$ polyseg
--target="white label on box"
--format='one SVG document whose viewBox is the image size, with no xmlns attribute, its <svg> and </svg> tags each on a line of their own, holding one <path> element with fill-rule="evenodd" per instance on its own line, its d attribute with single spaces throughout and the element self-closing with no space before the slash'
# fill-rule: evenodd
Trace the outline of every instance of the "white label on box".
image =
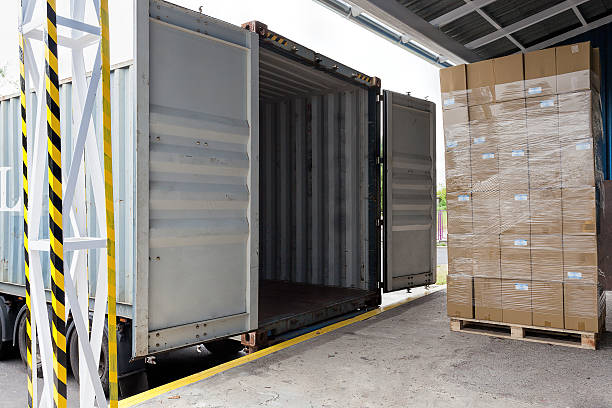
<svg viewBox="0 0 612 408">
<path fill-rule="evenodd" d="M 568 279 L 582 279 L 582 273 L 580 272 L 568 272 L 567 275 Z"/>
<path fill-rule="evenodd" d="M 578 52 L 579 52 L 579 46 L 576 44 L 571 46 L 571 50 L 572 54 L 574 54 Z"/>
<path fill-rule="evenodd" d="M 529 290 L 529 285 L 524 283 L 515 283 L 515 288 L 516 290 L 527 291 Z"/>
<path fill-rule="evenodd" d="M 446 148 L 453 148 L 458 146 L 458 142 L 456 141 L 449 141 L 451 142 L 447 142 L 446 146 L 448 147 Z"/>
<path fill-rule="evenodd" d="M 527 240 L 523 239 L 518 239 L 514 240 L 514 245 L 517 246 L 527 246 L 528 242 Z"/>
<path fill-rule="evenodd" d="M 448 98 L 443 101 L 444 106 L 448 106 L 456 104 L 455 103 L 455 98 Z"/>
<path fill-rule="evenodd" d="M 483 153 L 482 155 L 482 159 L 490 159 L 495 157 L 495 153 Z"/>
<path fill-rule="evenodd" d="M 470 201 L 470 196 L 468 195 L 459 195 L 458 197 L 458 201 Z"/>
<path fill-rule="evenodd" d="M 554 106 L 554 100 L 550 99 L 550 100 L 541 101 L 540 104 L 540 106 L 541 108 L 550 107 Z"/>
<path fill-rule="evenodd" d="M 528 194 L 515 194 L 514 197 L 515 200 L 520 201 L 527 201 L 528 199 Z"/>
<path fill-rule="evenodd" d="M 528 94 L 531 95 L 538 94 L 542 92 L 542 87 L 531 87 L 533 88 L 528 88 Z"/>
<path fill-rule="evenodd" d="M 580 143 L 577 143 L 576 146 L 576 150 L 578 151 L 583 150 L 587 150 L 591 149 L 591 143 L 589 142 L 584 142 Z"/>
<path fill-rule="evenodd" d="M 478 138 L 474 138 L 474 142 L 472 143 L 477 144 L 481 144 L 485 142 L 486 141 L 486 137 L 476 137 Z"/>
<path fill-rule="evenodd" d="M 512 150 L 512 156 L 515 157 L 521 157 L 525 155 L 525 154 L 524 150 Z"/>
</svg>

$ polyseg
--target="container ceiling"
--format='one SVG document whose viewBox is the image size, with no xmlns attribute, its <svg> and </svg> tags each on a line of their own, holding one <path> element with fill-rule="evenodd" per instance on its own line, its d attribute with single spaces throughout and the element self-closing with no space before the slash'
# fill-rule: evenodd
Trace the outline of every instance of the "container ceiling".
<svg viewBox="0 0 612 408">
<path fill-rule="evenodd" d="M 375 18 L 384 26 L 389 27 L 432 51 L 439 57 L 437 62 L 446 60 L 455 63 L 469 62 L 548 47 L 595 28 L 612 22 L 612 0 L 396 0 L 314 0 L 333 9 L 331 4 L 340 4 L 349 9 L 349 17 L 357 21 L 355 15 L 366 14 Z"/>
<path fill-rule="evenodd" d="M 301 63 L 262 47 L 259 53 L 259 91 L 262 98 L 269 100 L 276 100 L 309 95 L 320 95 L 343 90 L 354 89 L 355 86 L 341 79 Z"/>
</svg>

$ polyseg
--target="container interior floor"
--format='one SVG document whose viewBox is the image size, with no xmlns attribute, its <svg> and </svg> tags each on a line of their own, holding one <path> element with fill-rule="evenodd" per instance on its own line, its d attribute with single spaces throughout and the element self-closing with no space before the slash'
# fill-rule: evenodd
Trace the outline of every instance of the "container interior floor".
<svg viewBox="0 0 612 408">
<path fill-rule="evenodd" d="M 259 197 L 260 221 L 259 319 L 260 327 L 285 320 L 299 321 L 304 325 L 332 317 L 334 312 L 341 313 L 352 306 L 360 308 L 358 300 L 376 293 L 376 279 L 371 276 L 368 263 L 369 244 L 368 179 L 368 90 L 277 54 L 262 47 L 260 51 L 259 78 L 260 99 L 259 110 L 260 193 Z M 276 327 L 281 331 L 291 327 L 280 325 Z"/>
<path fill-rule="evenodd" d="M 372 292 L 362 289 L 335 287 L 293 283 L 289 282 L 264 280 L 260 282 L 259 309 L 259 324 L 264 326 L 279 320 L 293 318 L 297 315 L 320 313 L 325 309 L 336 306 L 341 303 L 357 302 Z"/>
</svg>

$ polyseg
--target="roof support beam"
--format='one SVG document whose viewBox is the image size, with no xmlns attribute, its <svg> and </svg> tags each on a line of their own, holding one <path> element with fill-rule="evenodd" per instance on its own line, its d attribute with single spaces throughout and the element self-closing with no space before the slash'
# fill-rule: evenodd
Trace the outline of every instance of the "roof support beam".
<svg viewBox="0 0 612 408">
<path fill-rule="evenodd" d="M 499 31 L 499 30 L 503 30 L 501 26 L 481 9 L 479 7 L 478 9 L 474 10 L 490 24 Z M 520 43 L 512 36 L 511 37 L 510 33 L 507 33 L 502 36 L 506 37 L 509 40 L 522 51 L 525 51 L 525 47 Z M 467 1 L 469 0 L 464 0 Z"/>
<path fill-rule="evenodd" d="M 534 45 L 530 47 L 528 47 L 526 51 L 530 51 L 542 49 L 554 45 L 578 35 L 607 24 L 612 23 L 612 15 L 609 15 L 600 19 L 587 24 L 586 26 L 582 26 L 547 40 Z"/>
<path fill-rule="evenodd" d="M 506 27 L 500 28 L 493 32 L 466 44 L 466 48 L 473 49 L 477 48 L 530 26 L 586 2 L 587 0 L 567 0 L 565 1 L 526 18 L 510 25 Z"/>
<path fill-rule="evenodd" d="M 580 11 L 579 10 L 577 6 L 573 6 L 572 9 L 574 13 L 581 23 L 583 27 L 587 25 L 587 23 L 584 17 Z"/>
<path fill-rule="evenodd" d="M 360 7 L 363 11 L 376 18 L 387 23 L 395 29 L 407 35 L 412 39 L 427 48 L 448 58 L 455 63 L 472 62 L 480 60 L 481 57 L 444 33 L 396 1 L 382 0 L 344 0 L 348 3 Z"/>
<path fill-rule="evenodd" d="M 497 0 L 472 0 L 463 5 L 428 22 L 437 27 L 447 24 L 460 18 L 470 13 L 487 5 L 496 1 Z"/>
</svg>

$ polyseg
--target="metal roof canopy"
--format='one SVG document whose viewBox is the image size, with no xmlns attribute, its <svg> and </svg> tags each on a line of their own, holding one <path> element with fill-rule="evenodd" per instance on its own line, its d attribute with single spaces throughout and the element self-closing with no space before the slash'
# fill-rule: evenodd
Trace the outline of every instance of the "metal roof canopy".
<svg viewBox="0 0 612 408">
<path fill-rule="evenodd" d="M 389 40 L 407 48 L 414 53 L 438 66 L 473 62 L 505 55 L 545 48 L 612 22 L 612 0 L 440 0 L 436 1 L 426 0 L 314 0 Z"/>
</svg>

